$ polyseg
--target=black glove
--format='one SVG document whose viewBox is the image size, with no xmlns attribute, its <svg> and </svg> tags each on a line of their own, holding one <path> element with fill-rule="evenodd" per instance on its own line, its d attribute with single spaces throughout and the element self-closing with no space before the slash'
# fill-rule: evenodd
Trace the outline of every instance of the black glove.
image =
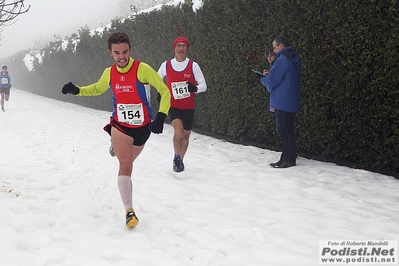
<svg viewBox="0 0 399 266">
<path fill-rule="evenodd" d="M 158 112 L 155 120 L 151 122 L 151 131 L 156 134 L 159 134 L 163 132 L 164 123 L 166 116 L 166 114 L 159 112 Z"/>
<path fill-rule="evenodd" d="M 79 88 L 75 86 L 72 82 L 68 82 L 70 83 L 65 84 L 62 89 L 62 93 L 65 94 L 69 93 L 75 95 L 79 94 L 80 90 Z"/>
<path fill-rule="evenodd" d="M 188 86 L 188 91 L 191 92 L 197 92 L 198 88 L 199 87 L 197 87 L 193 84 L 189 82 L 187 82 Z"/>
</svg>

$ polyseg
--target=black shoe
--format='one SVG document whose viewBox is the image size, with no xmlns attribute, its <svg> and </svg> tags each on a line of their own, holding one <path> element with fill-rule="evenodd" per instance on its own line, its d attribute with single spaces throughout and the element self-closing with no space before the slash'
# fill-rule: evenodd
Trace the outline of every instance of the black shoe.
<svg viewBox="0 0 399 266">
<path fill-rule="evenodd" d="M 283 161 L 283 162 L 277 165 L 273 166 L 273 168 L 286 168 L 294 166 L 296 166 L 296 163 L 290 163 Z"/>
<path fill-rule="evenodd" d="M 280 159 L 278 162 L 274 163 L 270 163 L 270 166 L 275 167 L 280 165 L 284 162 Z"/>
<path fill-rule="evenodd" d="M 184 165 L 181 159 L 177 158 L 175 160 L 174 158 L 173 165 L 173 170 L 176 172 L 182 172 L 184 169 Z"/>
</svg>

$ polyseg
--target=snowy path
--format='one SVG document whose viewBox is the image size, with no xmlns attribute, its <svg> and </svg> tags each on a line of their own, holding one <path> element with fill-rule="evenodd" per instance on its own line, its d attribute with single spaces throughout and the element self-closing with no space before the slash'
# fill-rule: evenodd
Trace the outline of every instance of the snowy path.
<svg viewBox="0 0 399 266">
<path fill-rule="evenodd" d="M 124 227 L 124 212 L 116 184 L 117 160 L 108 155 L 109 137 L 101 128 L 108 122 L 110 113 L 49 99 L 13 89 L 10 101 L 6 103 L 6 112 L 0 114 L 2 143 L 0 153 L 0 265 L 95 265 L 186 266 L 190 265 L 301 266 L 319 265 L 319 240 L 397 240 L 399 215 L 399 182 L 396 178 L 300 158 L 297 167 L 286 169 L 272 169 L 268 165 L 279 158 L 279 153 L 253 147 L 238 145 L 193 133 L 185 161 L 186 169 L 183 173 L 174 173 L 171 168 L 172 158 L 172 128 L 166 124 L 164 134 L 151 136 L 143 152 L 135 163 L 133 172 L 134 204 L 140 223 L 133 231 Z"/>
</svg>

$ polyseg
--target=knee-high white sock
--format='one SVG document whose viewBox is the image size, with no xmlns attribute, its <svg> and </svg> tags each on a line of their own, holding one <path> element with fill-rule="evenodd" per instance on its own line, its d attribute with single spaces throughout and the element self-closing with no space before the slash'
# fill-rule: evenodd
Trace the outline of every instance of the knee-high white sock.
<svg viewBox="0 0 399 266">
<path fill-rule="evenodd" d="M 131 177 L 129 176 L 118 176 L 118 186 L 119 190 L 125 209 L 126 210 L 130 208 L 132 208 L 132 184 Z"/>
</svg>

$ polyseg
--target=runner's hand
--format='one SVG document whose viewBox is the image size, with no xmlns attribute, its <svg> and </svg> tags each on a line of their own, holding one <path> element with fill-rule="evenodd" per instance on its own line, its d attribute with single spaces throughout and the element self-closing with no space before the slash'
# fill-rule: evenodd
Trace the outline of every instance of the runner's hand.
<svg viewBox="0 0 399 266">
<path fill-rule="evenodd" d="M 62 89 L 62 93 L 64 94 L 68 94 L 67 93 L 75 95 L 79 94 L 80 90 L 79 88 L 75 86 L 72 82 L 68 82 L 70 83 L 65 84 Z"/>
<path fill-rule="evenodd" d="M 191 83 L 192 82 L 187 82 L 188 86 L 188 91 L 191 92 L 197 92 L 198 91 L 198 87 Z"/>
<path fill-rule="evenodd" d="M 166 116 L 166 114 L 159 112 L 158 112 L 155 120 L 151 122 L 151 131 L 156 134 L 159 134 L 163 132 L 164 123 Z"/>
</svg>

